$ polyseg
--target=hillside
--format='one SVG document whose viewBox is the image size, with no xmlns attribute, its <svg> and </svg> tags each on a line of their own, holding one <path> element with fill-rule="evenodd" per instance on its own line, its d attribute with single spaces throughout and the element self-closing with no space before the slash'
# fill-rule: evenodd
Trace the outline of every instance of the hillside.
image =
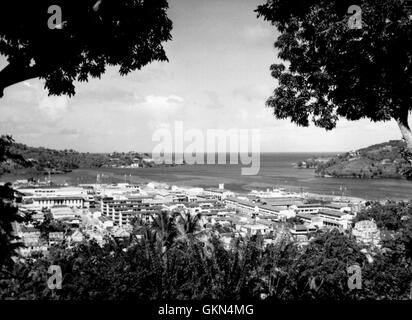
<svg viewBox="0 0 412 320">
<path fill-rule="evenodd" d="M 40 147 L 31 147 L 24 144 L 13 142 L 8 151 L 12 154 L 21 156 L 26 160 L 25 164 L 11 160 L 10 159 L 0 164 L 0 173 L 15 173 L 23 171 L 37 173 L 42 172 L 55 174 L 67 172 L 79 168 L 119 167 L 126 167 L 134 165 L 134 167 L 140 167 L 155 166 L 148 154 L 144 154 L 135 152 L 121 153 L 83 153 L 72 150 L 57 150 Z"/>
<path fill-rule="evenodd" d="M 328 176 L 346 178 L 403 178 L 402 172 L 408 168 L 408 163 L 402 157 L 401 152 L 406 144 L 401 140 L 390 140 L 392 141 L 374 145 L 351 152 L 340 154 L 326 162 L 317 164 L 315 172 L 321 176 Z"/>
</svg>

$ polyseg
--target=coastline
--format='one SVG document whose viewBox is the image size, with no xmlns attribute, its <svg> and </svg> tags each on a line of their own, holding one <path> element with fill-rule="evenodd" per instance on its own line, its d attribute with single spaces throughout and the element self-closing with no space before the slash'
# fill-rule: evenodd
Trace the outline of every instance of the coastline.
<svg viewBox="0 0 412 320">
<path fill-rule="evenodd" d="M 253 190 L 262 190 L 274 188 L 283 188 L 289 191 L 310 193 L 327 196 L 341 196 L 341 187 L 346 189 L 344 196 L 379 201 L 391 199 L 400 201 L 412 199 L 412 183 L 406 180 L 392 179 L 357 179 L 328 177 L 324 178 L 315 175 L 313 169 L 304 170 L 291 167 L 291 163 L 296 162 L 296 157 L 305 158 L 306 154 L 279 154 L 267 155 L 263 154 L 259 174 L 252 176 L 241 176 L 241 165 L 196 165 L 161 168 L 137 168 L 133 169 L 123 168 L 98 168 L 92 169 L 88 168 L 76 169 L 69 173 L 50 176 L 51 181 L 57 184 L 68 184 L 73 185 L 91 183 L 96 183 L 99 174 L 101 183 L 117 183 L 121 182 L 146 183 L 153 181 L 184 187 L 215 187 L 220 183 L 224 183 L 227 189 L 240 194 L 246 194 Z M 18 179 L 28 179 L 29 175 L 24 176 L 6 174 L 2 176 L 2 181 L 14 181 Z M 42 181 L 46 181 L 49 176 L 40 174 L 36 176 Z"/>
</svg>

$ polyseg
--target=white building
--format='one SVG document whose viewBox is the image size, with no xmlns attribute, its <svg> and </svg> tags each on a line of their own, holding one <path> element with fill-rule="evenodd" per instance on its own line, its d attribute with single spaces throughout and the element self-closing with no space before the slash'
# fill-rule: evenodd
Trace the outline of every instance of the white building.
<svg viewBox="0 0 412 320">
<path fill-rule="evenodd" d="M 80 217 L 81 213 L 81 211 L 75 208 L 73 208 L 65 206 L 57 206 L 49 208 L 51 213 L 53 218 L 57 220 L 60 219 L 75 219 L 76 217 Z"/>
<path fill-rule="evenodd" d="M 50 208 L 56 206 L 62 206 L 82 208 L 87 208 L 89 203 L 84 197 L 78 196 L 50 196 L 48 197 L 38 197 L 32 198 L 34 204 L 43 208 Z"/>
<path fill-rule="evenodd" d="M 258 202 L 254 202 L 241 200 L 237 198 L 226 198 L 225 202 L 228 208 L 231 209 L 237 210 L 242 213 L 251 216 L 268 215 L 272 216 L 274 220 L 285 220 L 293 217 L 296 215 L 295 211 L 291 208 L 276 207 L 269 205 L 265 204 L 261 204 Z"/>
<path fill-rule="evenodd" d="M 352 230 L 352 234 L 356 237 L 357 241 L 362 242 L 360 243 L 368 244 L 379 245 L 380 239 L 380 232 L 375 222 L 373 221 L 368 220 L 365 220 L 357 222 Z"/>
<path fill-rule="evenodd" d="M 295 208 L 296 214 L 302 214 L 300 213 L 311 214 L 316 214 L 323 208 L 322 204 L 318 203 L 313 203 L 315 204 L 306 204 L 296 205 Z"/>
<path fill-rule="evenodd" d="M 235 194 L 231 191 L 225 189 L 215 188 L 206 188 L 203 193 L 204 195 L 216 198 L 216 199 L 221 200 L 225 199 L 229 197 L 233 197 Z"/>
<path fill-rule="evenodd" d="M 352 223 L 353 215 L 345 213 L 340 212 L 340 211 L 328 209 L 324 209 L 320 210 L 318 215 L 321 219 L 323 227 L 328 228 L 336 228 L 342 230 L 346 230 L 350 228 Z"/>
<path fill-rule="evenodd" d="M 239 230 L 241 233 L 245 233 L 250 236 L 250 235 L 254 235 L 259 234 L 264 235 L 268 234 L 271 230 L 270 227 L 267 226 L 262 224 L 246 224 L 240 226 Z"/>
<path fill-rule="evenodd" d="M 42 239 L 40 230 L 33 227 L 27 227 L 23 225 L 16 225 L 17 236 L 20 238 L 24 246 L 19 249 L 20 254 L 24 256 L 28 256 L 34 252 L 47 252 L 48 248 L 47 242 Z"/>
<path fill-rule="evenodd" d="M 272 190 L 268 189 L 266 191 L 262 191 L 252 190 L 249 195 L 255 196 L 258 198 L 263 198 L 261 199 L 270 198 L 302 198 L 302 195 L 298 193 L 290 192 L 285 191 L 285 190 L 280 188 L 278 189 L 273 188 Z"/>
</svg>

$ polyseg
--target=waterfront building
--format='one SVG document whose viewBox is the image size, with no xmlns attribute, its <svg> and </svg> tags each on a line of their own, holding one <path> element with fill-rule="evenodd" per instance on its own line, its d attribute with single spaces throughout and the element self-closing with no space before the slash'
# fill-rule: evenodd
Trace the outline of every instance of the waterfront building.
<svg viewBox="0 0 412 320">
<path fill-rule="evenodd" d="M 296 212 L 292 209 L 289 209 L 280 207 L 276 207 L 266 204 L 262 204 L 258 202 L 254 202 L 242 200 L 237 198 L 226 198 L 225 202 L 228 208 L 236 210 L 243 214 L 246 214 L 252 217 L 262 215 L 271 215 L 274 219 L 279 221 L 294 217 Z"/>
<path fill-rule="evenodd" d="M 207 196 L 220 200 L 223 200 L 229 197 L 232 197 L 236 195 L 231 191 L 226 189 L 225 190 L 223 185 L 220 185 L 220 188 L 206 188 L 203 193 L 206 197 Z"/>
<path fill-rule="evenodd" d="M 302 204 L 302 199 L 294 197 L 279 197 L 271 198 L 273 197 L 268 197 L 266 198 L 259 198 L 256 202 L 263 204 L 261 205 L 280 206 L 284 206 L 288 208 L 295 207 Z"/>
<path fill-rule="evenodd" d="M 303 198 L 300 194 L 292 192 L 288 192 L 281 188 L 275 189 L 274 187 L 272 190 L 268 189 L 266 191 L 262 191 L 252 190 L 249 194 L 256 197 L 257 198 L 265 198 L 263 199 L 270 198 Z"/>
</svg>

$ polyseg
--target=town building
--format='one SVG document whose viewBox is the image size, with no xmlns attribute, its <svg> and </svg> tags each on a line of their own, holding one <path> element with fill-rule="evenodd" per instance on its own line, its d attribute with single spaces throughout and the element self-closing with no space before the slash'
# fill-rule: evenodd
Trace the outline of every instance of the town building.
<svg viewBox="0 0 412 320">
<path fill-rule="evenodd" d="M 154 203 L 152 198 L 138 197 L 129 198 L 125 197 L 119 198 L 107 197 L 102 199 L 101 200 L 101 212 L 102 216 L 106 217 L 112 220 L 114 224 L 120 226 L 130 224 L 132 218 L 136 216 L 140 218 L 149 219 L 151 214 L 159 213 L 163 208 L 156 203 Z"/>
<path fill-rule="evenodd" d="M 50 232 L 48 236 L 49 238 L 49 246 L 62 243 L 64 240 L 64 232 Z"/>
<path fill-rule="evenodd" d="M 22 243 L 24 247 L 19 248 L 20 254 L 23 256 L 27 256 L 35 252 L 40 252 L 42 253 L 47 252 L 48 248 L 47 242 L 41 238 L 41 231 L 31 226 L 26 226 L 21 224 L 16 227 L 17 235 Z"/>
<path fill-rule="evenodd" d="M 58 220 L 63 219 L 74 219 L 80 217 L 81 213 L 79 209 L 71 207 L 63 206 L 55 206 L 50 208 L 50 212 L 53 218 L 54 219 Z"/>
<path fill-rule="evenodd" d="M 346 230 L 350 228 L 352 223 L 353 215 L 352 215 L 335 210 L 323 208 L 319 211 L 318 215 L 321 219 L 323 227 L 328 228 L 336 228 L 340 230 Z"/>
<path fill-rule="evenodd" d="M 46 197 L 33 197 L 32 199 L 34 204 L 39 206 L 43 208 L 49 208 L 57 206 L 64 206 L 74 208 L 72 207 L 81 208 L 87 208 L 89 203 L 84 197 L 80 196 L 50 196 Z"/>
<path fill-rule="evenodd" d="M 311 214 L 307 213 L 298 213 L 297 215 L 296 213 L 296 218 L 300 219 L 305 225 L 316 226 L 319 228 L 323 227 L 323 222 L 322 218 L 318 215 Z"/>
<path fill-rule="evenodd" d="M 317 214 L 323 207 L 324 206 L 320 203 L 315 203 L 311 204 L 302 204 L 296 205 L 296 206 L 295 210 L 297 215 L 302 213 L 307 214 Z"/>
<path fill-rule="evenodd" d="M 287 206 L 279 207 L 281 206 L 272 206 L 267 204 L 263 204 L 259 202 L 255 202 L 247 201 L 236 198 L 226 198 L 225 201 L 227 208 L 231 209 L 236 210 L 243 214 L 246 214 L 252 217 L 262 215 L 271 215 L 274 220 L 281 221 L 291 218 L 295 216 L 295 211 L 291 208 L 288 209 Z"/>
<path fill-rule="evenodd" d="M 239 230 L 240 233 L 243 233 L 247 235 L 247 236 L 258 235 L 258 234 L 263 235 L 269 234 L 271 230 L 268 226 L 261 224 L 244 224 L 246 225 L 241 225 L 238 230 Z"/>
<path fill-rule="evenodd" d="M 220 200 L 226 199 L 226 198 L 235 196 L 235 195 L 232 191 L 225 189 L 224 188 L 224 184 L 220 184 L 219 187 L 220 188 L 206 188 L 203 193 L 204 193 L 204 195 L 212 197 L 217 199 Z"/>
<path fill-rule="evenodd" d="M 362 220 L 364 221 L 360 221 L 356 222 L 354 228 L 352 229 L 352 233 L 355 237 L 358 242 L 365 244 L 373 245 L 378 246 L 381 239 L 380 232 L 375 222 L 374 221 L 366 220 Z"/>
</svg>

